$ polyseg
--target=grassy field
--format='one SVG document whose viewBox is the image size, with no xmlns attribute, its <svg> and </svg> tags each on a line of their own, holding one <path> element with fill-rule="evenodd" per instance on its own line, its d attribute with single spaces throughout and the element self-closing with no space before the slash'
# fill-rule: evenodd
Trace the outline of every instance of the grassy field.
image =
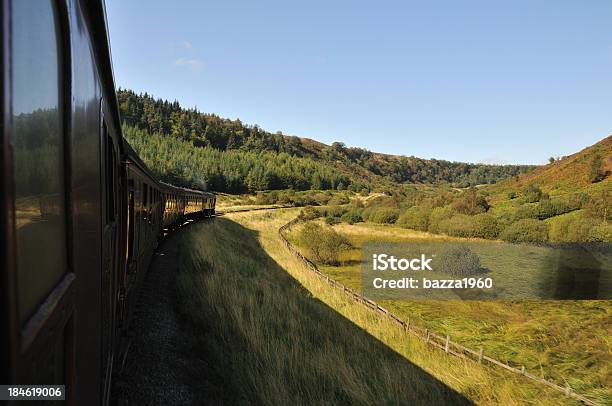
<svg viewBox="0 0 612 406">
<path fill-rule="evenodd" d="M 531 372 L 561 384 L 567 383 L 578 392 L 606 404 L 611 404 L 612 362 L 611 349 L 612 301 L 407 301 L 379 301 L 390 310 L 402 317 L 444 335 L 449 334 L 453 340 L 473 348 L 483 347 L 489 355 L 518 366 L 524 365 Z M 352 265 L 342 266 L 318 266 L 321 270 L 343 283 L 356 289 L 360 289 L 360 246 L 368 240 L 395 242 L 424 242 L 457 241 L 458 239 L 440 236 L 389 226 L 359 223 L 355 225 L 340 224 L 333 227 L 347 237 L 355 248 L 345 254 L 343 260 Z M 546 252 L 549 248 L 530 246 L 509 246 L 499 242 L 473 239 L 465 242 L 480 256 L 482 265 L 495 270 L 491 274 L 506 274 L 507 279 L 517 267 L 541 266 L 550 253 Z M 296 227 L 288 237 L 299 246 Z"/>
<path fill-rule="evenodd" d="M 177 284 L 180 311 L 197 332 L 199 338 L 193 353 L 202 359 L 202 370 L 193 372 L 212 379 L 209 401 L 222 403 L 281 404 L 468 404 L 574 404 L 569 398 L 514 375 L 488 368 L 473 362 L 453 358 L 402 332 L 394 323 L 371 312 L 315 277 L 281 245 L 277 233 L 278 228 L 297 214 L 295 209 L 237 213 L 192 226 L 185 230 L 181 245 L 182 259 Z"/>
</svg>

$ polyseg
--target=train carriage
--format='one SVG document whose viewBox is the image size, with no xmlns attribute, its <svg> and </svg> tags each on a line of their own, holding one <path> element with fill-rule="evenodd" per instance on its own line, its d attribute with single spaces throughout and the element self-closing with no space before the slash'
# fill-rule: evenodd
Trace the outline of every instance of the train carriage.
<svg viewBox="0 0 612 406">
<path fill-rule="evenodd" d="M 108 404 L 113 368 L 124 350 L 136 293 L 161 235 L 183 223 L 188 218 L 200 218 L 214 214 L 215 197 L 213 193 L 175 187 L 158 181 L 122 137 L 107 36 L 103 1 L 75 0 L 0 0 L 0 52 L 1 57 L 0 104 L 2 125 L 0 135 L 0 308 L 0 384 L 65 384 L 67 404 Z"/>
</svg>

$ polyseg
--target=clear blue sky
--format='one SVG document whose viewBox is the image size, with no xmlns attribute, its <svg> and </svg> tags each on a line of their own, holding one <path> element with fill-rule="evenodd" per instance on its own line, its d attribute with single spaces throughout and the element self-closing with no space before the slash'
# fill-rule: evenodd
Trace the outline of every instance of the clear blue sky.
<svg viewBox="0 0 612 406">
<path fill-rule="evenodd" d="M 462 161 L 501 163 L 544 163 L 548 157 L 571 154 L 612 134 L 612 0 L 415 1 L 379 2 L 337 1 L 216 1 L 106 0 L 116 85 L 178 101 L 183 105 L 260 126 L 267 130 L 308 137 L 328 143 L 338 141 L 380 152 Z"/>
</svg>

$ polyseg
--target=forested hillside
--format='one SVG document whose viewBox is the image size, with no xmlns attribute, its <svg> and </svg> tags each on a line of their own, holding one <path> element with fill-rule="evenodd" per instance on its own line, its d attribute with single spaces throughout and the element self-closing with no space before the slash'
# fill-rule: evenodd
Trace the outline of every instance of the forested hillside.
<svg viewBox="0 0 612 406">
<path fill-rule="evenodd" d="M 211 158 L 212 151 L 233 152 L 229 155 L 217 154 L 216 158 L 223 156 L 226 161 L 215 170 L 211 169 L 215 162 L 200 165 L 205 171 L 195 173 L 189 162 L 176 173 L 159 170 L 164 177 L 180 176 L 186 172 L 189 179 L 178 179 L 179 183 L 195 185 L 193 176 L 198 177 L 218 190 L 234 192 L 292 187 L 300 189 L 319 188 L 327 189 L 349 187 L 354 190 L 398 183 L 447 183 L 461 187 L 490 183 L 531 170 L 533 166 L 472 164 L 379 154 L 360 148 L 347 147 L 341 143 L 334 143 L 330 146 L 303 138 L 265 131 L 255 125 L 245 125 L 239 120 L 232 120 L 190 109 L 182 108 L 178 102 L 156 99 L 147 94 L 138 95 L 132 91 L 119 89 L 117 93 L 122 121 L 129 129 L 140 130 L 130 132 L 131 136 L 138 134 L 140 146 L 134 146 L 140 151 L 147 148 L 148 136 L 159 135 L 168 139 L 153 138 L 158 146 L 167 142 L 176 146 L 175 140 L 182 140 L 188 148 L 201 147 L 202 158 Z M 166 159 L 154 156 L 154 151 L 150 151 L 150 159 L 158 163 Z M 302 158 L 313 162 L 307 163 L 297 160 L 287 163 L 288 158 Z M 250 181 L 245 178 L 254 168 L 257 172 Z M 275 168 L 280 159 L 283 168 L 280 172 Z M 304 169 L 315 173 L 304 173 Z M 252 155 L 239 155 L 246 152 Z"/>
<path fill-rule="evenodd" d="M 329 163 L 315 161 L 311 159 L 293 156 L 286 153 L 277 153 L 266 151 L 221 150 L 210 147 L 195 147 L 193 142 L 169 136 L 164 136 L 157 133 L 151 134 L 136 128 L 124 125 L 123 130 L 124 135 L 130 144 L 144 161 L 160 179 L 173 184 L 200 189 L 208 188 L 215 191 L 234 193 L 245 193 L 259 190 L 284 189 L 306 190 L 311 189 L 346 189 L 348 185 L 358 190 L 362 187 L 366 187 L 366 183 L 358 183 L 341 174 Z"/>
</svg>

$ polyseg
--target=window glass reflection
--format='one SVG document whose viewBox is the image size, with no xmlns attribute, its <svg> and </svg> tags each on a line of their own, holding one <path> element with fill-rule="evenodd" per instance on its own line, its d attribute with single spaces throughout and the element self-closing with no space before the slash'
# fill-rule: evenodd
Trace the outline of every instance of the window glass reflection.
<svg viewBox="0 0 612 406">
<path fill-rule="evenodd" d="M 62 277 L 66 269 L 63 151 L 63 140 L 61 129 L 59 50 L 58 42 L 59 36 L 57 11 L 51 0 L 39 0 L 35 2 L 25 1 L 13 1 L 11 10 L 12 24 L 12 129 L 11 140 L 15 186 L 15 203 L 17 242 L 17 259 L 19 294 L 19 314 L 22 324 L 28 319 Z"/>
</svg>

